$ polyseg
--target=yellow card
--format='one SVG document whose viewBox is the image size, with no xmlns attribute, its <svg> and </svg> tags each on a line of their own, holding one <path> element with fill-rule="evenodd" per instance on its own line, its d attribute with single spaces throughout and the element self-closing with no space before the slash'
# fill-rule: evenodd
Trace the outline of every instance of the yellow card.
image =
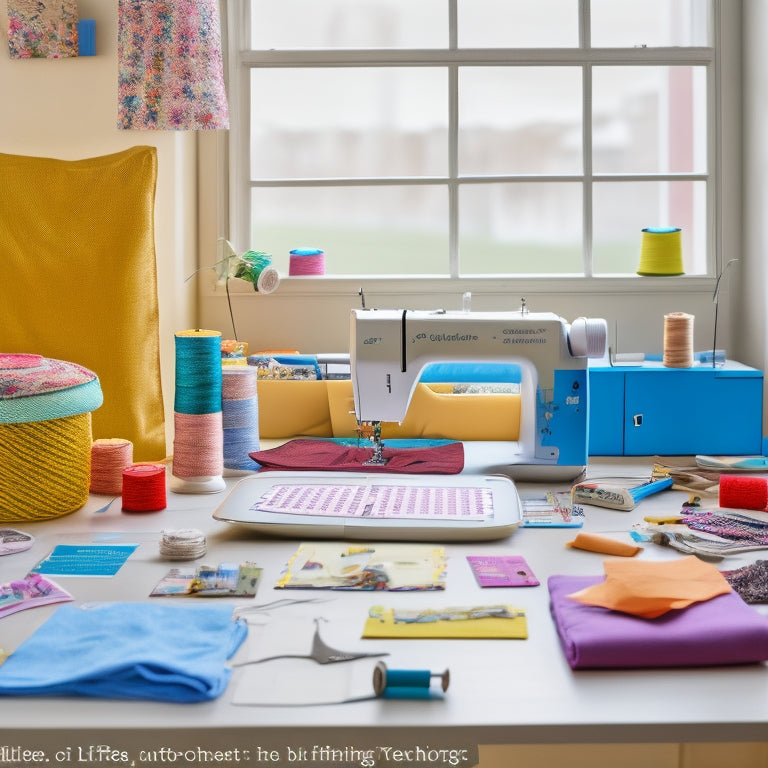
<svg viewBox="0 0 768 768">
<path fill-rule="evenodd" d="M 526 615 L 524 610 L 505 605 L 454 607 L 420 610 L 394 609 L 377 606 L 371 608 L 363 629 L 363 638 L 434 638 L 450 639 L 454 638 L 473 639 L 527 639 L 528 635 Z"/>
</svg>

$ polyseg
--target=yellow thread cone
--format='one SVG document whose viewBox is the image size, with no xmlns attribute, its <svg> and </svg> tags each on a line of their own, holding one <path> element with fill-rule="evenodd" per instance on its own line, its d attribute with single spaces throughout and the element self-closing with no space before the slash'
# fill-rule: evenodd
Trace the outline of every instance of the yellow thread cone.
<svg viewBox="0 0 768 768">
<path fill-rule="evenodd" d="M 647 228 L 642 230 L 640 261 L 637 274 L 645 276 L 674 276 L 684 274 L 682 248 L 681 228 Z"/>
</svg>

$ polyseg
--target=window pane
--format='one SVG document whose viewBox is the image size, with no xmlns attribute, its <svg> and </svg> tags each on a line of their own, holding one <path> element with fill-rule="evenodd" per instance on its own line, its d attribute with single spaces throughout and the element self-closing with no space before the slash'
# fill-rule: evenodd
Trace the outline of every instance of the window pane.
<svg viewBox="0 0 768 768">
<path fill-rule="evenodd" d="M 578 0 L 458 0 L 458 39 L 460 47 L 469 48 L 500 47 L 578 47 Z"/>
<path fill-rule="evenodd" d="M 682 172 L 706 172 L 706 73 L 703 67 L 650 67 L 595 67 L 593 71 L 593 132 L 594 170 L 599 173 Z"/>
<path fill-rule="evenodd" d="M 580 183 L 517 183 L 465 184 L 460 189 L 459 220 L 460 271 L 462 275 L 537 274 L 582 274 L 582 188 Z"/>
<path fill-rule="evenodd" d="M 445 276 L 448 271 L 448 208 L 446 187 L 422 185 L 407 186 L 393 186 L 302 188 L 255 188 L 251 196 L 253 248 L 271 253 L 276 267 L 284 274 L 288 274 L 290 250 L 305 247 L 320 248 L 325 251 L 325 269 L 327 275 L 407 275 L 428 274 Z"/>
<path fill-rule="evenodd" d="M 686 274 L 706 274 L 706 182 L 674 181 L 644 181 L 640 182 L 603 182 L 594 184 L 593 214 L 593 266 L 596 274 L 620 274 L 635 273 L 639 265 L 641 234 L 643 228 L 673 226 L 682 228 L 683 257 Z"/>
<path fill-rule="evenodd" d="M 386 68 L 319 68 L 251 69 L 251 173 L 253 179 L 294 178 L 446 175 L 447 169 L 447 70 L 440 68 Z"/>
<path fill-rule="evenodd" d="M 593 47 L 614 47 L 705 46 L 710 45 L 710 21 L 711 13 L 709 0 L 591 0 L 591 34 Z"/>
<path fill-rule="evenodd" d="M 310 48 L 338 49 L 343 48 L 423 48 L 446 47 L 448 38 L 448 18 L 445 0 L 349 0 L 251 0 L 251 28 L 252 48 L 260 50 Z"/>
<path fill-rule="evenodd" d="M 460 174 L 565 173 L 580 173 L 582 168 L 582 128 L 581 71 L 574 67 L 465 67 L 460 70 L 459 91 L 459 170 Z"/>
</svg>

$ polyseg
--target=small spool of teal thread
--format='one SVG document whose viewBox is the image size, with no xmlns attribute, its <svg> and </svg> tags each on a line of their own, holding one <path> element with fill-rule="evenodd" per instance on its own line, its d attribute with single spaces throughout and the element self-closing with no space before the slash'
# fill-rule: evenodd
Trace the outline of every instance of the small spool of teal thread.
<svg viewBox="0 0 768 768">
<path fill-rule="evenodd" d="M 440 694 L 432 689 L 432 679 L 439 679 L 442 692 L 446 691 L 449 685 L 450 677 L 448 670 L 436 673 L 429 670 L 406 670 L 388 669 L 384 662 L 378 662 L 374 669 L 373 682 L 374 691 L 378 697 L 392 699 L 426 699 L 439 698 Z"/>
<path fill-rule="evenodd" d="M 190 330 L 175 334 L 176 357 L 174 411 L 178 413 L 196 415 L 220 412 L 222 395 L 221 334 L 215 331 L 201 330 Z"/>
<path fill-rule="evenodd" d="M 264 252 L 249 250 L 238 258 L 232 276 L 244 280 L 253 284 L 254 290 L 260 293 L 270 293 L 278 288 L 280 280 L 279 273 L 272 265 L 272 255 Z"/>
</svg>

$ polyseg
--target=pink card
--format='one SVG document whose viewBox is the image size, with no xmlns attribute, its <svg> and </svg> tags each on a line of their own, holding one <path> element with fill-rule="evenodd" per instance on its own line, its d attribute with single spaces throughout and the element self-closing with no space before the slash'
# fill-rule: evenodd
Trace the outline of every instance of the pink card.
<svg viewBox="0 0 768 768">
<path fill-rule="evenodd" d="M 519 556 L 505 555 L 503 556 L 467 556 L 467 560 L 477 580 L 481 587 L 512 587 L 535 586 L 540 584 L 523 557 Z"/>
</svg>

